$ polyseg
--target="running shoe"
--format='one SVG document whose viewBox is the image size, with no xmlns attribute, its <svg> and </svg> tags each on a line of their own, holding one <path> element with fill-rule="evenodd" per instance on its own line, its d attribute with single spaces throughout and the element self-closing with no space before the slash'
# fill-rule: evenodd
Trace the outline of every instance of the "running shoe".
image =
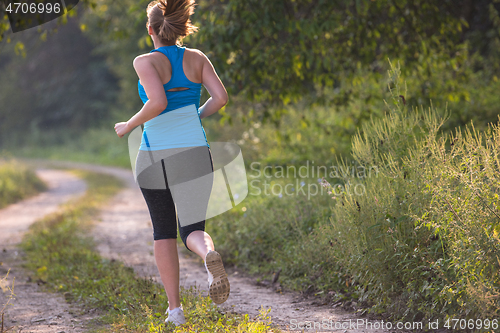
<svg viewBox="0 0 500 333">
<path fill-rule="evenodd" d="M 225 302 L 229 296 L 230 290 L 230 286 L 228 278 L 224 268 L 223 263 L 221 257 L 219 253 L 215 251 L 209 251 L 206 256 L 205 261 L 205 266 L 207 270 L 208 274 L 208 281 L 209 295 L 213 302 L 217 304 L 220 304 Z"/>
<path fill-rule="evenodd" d="M 184 314 L 182 307 L 178 307 L 172 310 L 168 309 L 167 310 L 165 314 L 169 316 L 166 318 L 165 323 L 167 323 L 171 322 L 176 326 L 182 325 L 186 322 Z"/>
</svg>

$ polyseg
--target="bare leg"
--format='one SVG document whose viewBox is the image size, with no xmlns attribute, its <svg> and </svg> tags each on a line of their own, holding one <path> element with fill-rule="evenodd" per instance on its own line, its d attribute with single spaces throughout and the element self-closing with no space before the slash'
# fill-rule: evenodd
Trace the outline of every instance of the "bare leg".
<svg viewBox="0 0 500 333">
<path fill-rule="evenodd" d="M 209 286 L 209 296 L 215 304 L 220 304 L 227 300 L 230 291 L 230 287 L 228 279 L 222 263 L 221 256 L 216 252 L 210 252 L 214 250 L 214 245 L 210 235 L 203 231 L 198 230 L 189 234 L 188 238 L 186 240 L 186 244 L 189 249 L 199 255 L 205 262 L 206 258 L 205 266 L 207 270 L 209 279 L 208 278 Z M 209 257 L 207 255 L 210 251 Z"/>
<path fill-rule="evenodd" d="M 206 256 L 206 255 L 210 250 L 214 251 L 214 245 L 212 240 L 209 234 L 201 230 L 197 230 L 189 234 L 186 240 L 187 247 L 192 251 L 200 256 L 204 261 Z"/>
<path fill-rule="evenodd" d="M 169 301 L 169 309 L 172 310 L 180 306 L 179 276 L 179 262 L 177 248 L 177 243 L 176 239 L 165 239 L 154 241 L 154 253 L 156 262 L 160 275 L 163 284 Z"/>
</svg>

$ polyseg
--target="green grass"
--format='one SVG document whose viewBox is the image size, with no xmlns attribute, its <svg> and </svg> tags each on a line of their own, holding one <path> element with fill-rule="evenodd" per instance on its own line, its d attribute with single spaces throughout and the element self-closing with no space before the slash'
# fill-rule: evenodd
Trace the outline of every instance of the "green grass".
<svg viewBox="0 0 500 333">
<path fill-rule="evenodd" d="M 101 257 L 95 250 L 95 244 L 88 234 L 96 214 L 103 203 L 119 190 L 121 184 L 111 176 L 75 170 L 74 172 L 88 182 L 88 190 L 85 196 L 64 206 L 61 212 L 49 216 L 34 224 L 22 242 L 22 247 L 26 254 L 27 266 L 36 277 L 43 282 L 48 290 L 63 293 L 68 301 L 79 303 L 85 310 L 96 309 L 102 314 L 94 323 L 93 332 L 279 332 L 279 330 L 271 328 L 266 311 L 262 311 L 261 321 L 252 321 L 246 316 L 221 313 L 209 298 L 202 297 L 196 289 L 181 290 L 181 301 L 185 310 L 187 323 L 176 329 L 172 326 L 164 327 L 164 315 L 168 302 L 162 286 L 147 279 L 137 278 L 132 269 L 117 261 L 110 261 Z"/>
<path fill-rule="evenodd" d="M 111 124 L 110 127 L 92 128 L 80 133 L 76 136 L 63 130 L 45 134 L 36 140 L 30 139 L 24 145 L 14 148 L 10 148 L 10 153 L 18 157 L 71 161 L 123 167 L 130 168 L 130 159 L 128 153 L 128 145 L 127 138 L 118 138 Z"/>
<path fill-rule="evenodd" d="M 8 154 L 4 154 L 0 155 L 0 209 L 19 200 L 25 199 L 47 189 L 46 184 L 36 176 L 35 172 L 27 166 L 12 158 L 8 157 Z"/>
<path fill-rule="evenodd" d="M 267 179 L 263 178 L 249 179 L 253 181 L 249 196 L 239 205 L 230 211 L 210 219 L 207 225 L 207 230 L 213 238 L 218 250 L 223 256 L 228 264 L 236 265 L 251 274 L 270 279 L 273 273 L 281 269 L 280 281 L 284 286 L 296 290 L 305 290 L 311 283 L 311 279 L 330 280 L 331 276 L 320 276 L 317 270 L 311 270 L 310 264 L 311 260 L 310 253 L 303 248 L 303 244 L 309 239 L 311 234 L 321 222 L 327 220 L 331 214 L 329 205 L 334 203 L 325 190 L 322 195 L 320 187 L 316 179 L 300 178 L 298 188 L 303 181 L 305 194 L 297 190 L 297 179 L 290 178 L 284 179 Z M 269 192 L 265 193 L 265 180 L 269 183 Z M 307 197 L 309 185 L 311 197 Z M 332 265 L 333 270 L 336 263 L 329 261 Z M 313 196 L 317 187 L 319 193 Z M 262 191 L 258 196 L 258 188 Z M 287 193 L 284 189 L 288 184 Z"/>
</svg>

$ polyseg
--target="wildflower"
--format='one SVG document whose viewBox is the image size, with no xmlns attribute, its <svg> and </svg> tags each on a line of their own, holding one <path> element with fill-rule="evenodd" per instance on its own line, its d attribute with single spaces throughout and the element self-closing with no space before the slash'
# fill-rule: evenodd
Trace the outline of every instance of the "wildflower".
<svg viewBox="0 0 500 333">
<path fill-rule="evenodd" d="M 301 181 L 300 185 L 303 186 L 305 186 L 305 182 L 303 181 Z"/>
<path fill-rule="evenodd" d="M 322 179 L 321 177 L 321 181 L 320 183 L 323 187 L 328 188 L 326 187 L 331 187 L 331 184 L 323 177 Z M 320 180 L 319 178 L 318 181 Z"/>
</svg>

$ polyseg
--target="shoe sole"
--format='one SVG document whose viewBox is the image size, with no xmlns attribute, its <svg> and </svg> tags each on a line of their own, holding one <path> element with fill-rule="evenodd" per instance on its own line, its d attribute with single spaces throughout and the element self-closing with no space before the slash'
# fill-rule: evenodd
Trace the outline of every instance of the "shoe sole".
<svg viewBox="0 0 500 333">
<path fill-rule="evenodd" d="M 208 270 L 213 276 L 213 280 L 209 287 L 209 295 L 213 302 L 217 304 L 220 304 L 225 302 L 229 296 L 230 290 L 230 285 L 223 264 L 221 257 L 219 253 L 215 251 L 212 251 L 207 254 L 206 259 L 206 265 Z"/>
</svg>

